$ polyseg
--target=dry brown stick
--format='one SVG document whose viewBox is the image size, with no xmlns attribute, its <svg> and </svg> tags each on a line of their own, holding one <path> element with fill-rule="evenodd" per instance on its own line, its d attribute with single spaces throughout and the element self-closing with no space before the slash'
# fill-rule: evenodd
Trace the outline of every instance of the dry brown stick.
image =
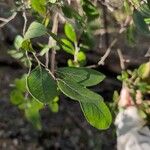
<svg viewBox="0 0 150 150">
<path fill-rule="evenodd" d="M 13 15 L 7 18 L 0 18 L 0 21 L 2 21 L 4 22 L 0 24 L 0 28 L 2 28 L 4 26 L 16 17 L 17 13 L 18 12 L 15 12 L 12 14 Z"/>
<path fill-rule="evenodd" d="M 117 40 L 116 37 L 111 43 L 109 47 L 107 49 L 105 53 L 101 58 L 96 65 L 87 66 L 87 68 L 95 68 L 101 65 L 104 65 L 106 59 L 110 53 L 113 46 L 116 44 Z"/>
<path fill-rule="evenodd" d="M 123 57 L 123 55 L 120 49 L 117 49 L 117 51 L 119 58 L 120 62 L 120 66 L 122 70 L 125 70 L 125 62 L 124 64 L 125 61 Z"/>
<path fill-rule="evenodd" d="M 27 18 L 26 11 L 26 7 L 24 3 L 24 0 L 22 0 L 23 6 L 24 7 L 22 17 L 23 15 L 24 20 L 23 31 L 23 37 L 25 35 L 27 24 Z"/>
<path fill-rule="evenodd" d="M 104 65 L 104 63 L 106 59 L 110 53 L 112 48 L 115 44 L 117 41 L 117 39 L 114 39 L 110 45 L 107 49 L 104 55 L 103 54 L 103 58 L 102 56 L 100 60 L 98 63 L 98 65 Z"/>
<path fill-rule="evenodd" d="M 49 39 L 49 43 L 48 44 L 49 46 L 53 46 L 51 56 L 51 72 L 54 73 L 55 67 L 55 62 L 56 64 L 55 59 L 56 55 L 56 51 L 54 47 L 56 46 L 56 42 L 51 36 Z M 57 34 L 58 28 L 58 18 L 59 14 L 57 12 L 54 16 L 53 26 L 52 29 L 52 33 L 53 33 Z M 48 63 L 47 64 L 48 66 Z"/>
</svg>

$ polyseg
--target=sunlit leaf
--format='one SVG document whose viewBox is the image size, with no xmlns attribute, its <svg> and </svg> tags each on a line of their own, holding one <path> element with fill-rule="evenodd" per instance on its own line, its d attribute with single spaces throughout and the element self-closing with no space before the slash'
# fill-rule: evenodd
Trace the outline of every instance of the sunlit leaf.
<svg viewBox="0 0 150 150">
<path fill-rule="evenodd" d="M 72 43 L 66 39 L 61 39 L 61 40 L 64 44 L 62 46 L 63 50 L 70 54 L 74 55 L 75 49 Z"/>
<path fill-rule="evenodd" d="M 46 13 L 46 0 L 31 0 L 31 6 L 34 10 L 40 14 L 45 15 Z"/>
<path fill-rule="evenodd" d="M 28 32 L 26 32 L 24 37 L 26 38 L 24 39 L 29 39 L 39 37 L 45 35 L 47 32 L 47 30 L 43 24 L 36 22 L 32 22 L 29 27 L 27 31 Z"/>
<path fill-rule="evenodd" d="M 24 40 L 22 43 L 21 48 L 22 50 L 27 51 L 33 52 L 34 50 L 30 41 L 31 40 Z"/>
<path fill-rule="evenodd" d="M 49 2 L 54 4 L 54 2 L 55 4 L 57 0 L 49 0 Z"/>
<path fill-rule="evenodd" d="M 58 100 L 59 102 L 59 97 L 58 96 L 54 98 L 53 101 L 51 101 L 48 105 L 50 109 L 53 113 L 57 113 L 59 111 L 59 107 Z"/>
<path fill-rule="evenodd" d="M 138 69 L 138 74 L 140 78 L 148 82 L 149 84 L 150 82 L 150 62 L 146 62 L 148 63 L 145 63 L 141 65 L 140 66 Z"/>
<path fill-rule="evenodd" d="M 19 105 L 20 104 L 24 101 L 24 97 L 22 93 L 21 92 L 17 90 L 13 90 L 11 93 L 10 98 L 11 103 L 15 105 Z"/>
<path fill-rule="evenodd" d="M 23 77 L 19 79 L 15 79 L 15 87 L 22 92 L 25 92 L 26 90 L 26 74 L 22 76 Z"/>
<path fill-rule="evenodd" d="M 32 123 L 34 127 L 40 130 L 41 130 L 42 127 L 40 114 L 39 111 L 39 110 L 43 108 L 43 104 L 39 103 L 39 102 L 33 99 L 34 100 L 30 101 L 30 104 L 29 102 L 25 110 L 25 115 L 28 121 Z"/>
<path fill-rule="evenodd" d="M 74 28 L 71 24 L 67 23 L 66 23 L 64 28 L 65 32 L 65 34 L 69 40 L 73 41 L 71 42 L 76 42 L 77 41 L 76 34 Z"/>
<path fill-rule="evenodd" d="M 19 36 L 16 36 L 14 43 L 15 48 L 18 50 L 21 48 L 23 40 L 24 40 L 22 36 L 18 35 Z"/>
</svg>

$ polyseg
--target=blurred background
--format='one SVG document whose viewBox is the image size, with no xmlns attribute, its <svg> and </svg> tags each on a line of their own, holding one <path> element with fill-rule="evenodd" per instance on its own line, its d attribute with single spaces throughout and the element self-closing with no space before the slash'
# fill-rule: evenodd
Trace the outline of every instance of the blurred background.
<svg viewBox="0 0 150 150">
<path fill-rule="evenodd" d="M 0 149 L 3 150 L 71 150 L 116 150 L 116 137 L 114 124 L 112 124 L 111 128 L 105 131 L 100 131 L 90 126 L 85 119 L 80 109 L 79 104 L 73 101 L 66 100 L 66 96 L 61 96 L 59 104 L 60 104 L 58 113 L 52 113 L 47 106 L 44 110 L 40 110 L 43 127 L 41 131 L 36 130 L 26 119 L 23 112 L 19 110 L 16 106 L 12 105 L 10 101 L 10 92 L 12 92 L 14 80 L 21 77 L 23 73 L 27 73 L 27 69 L 17 60 L 12 57 L 8 52 L 14 48 L 14 40 L 16 36 L 22 32 L 24 22 L 21 11 L 14 19 L 4 26 L 0 28 Z M 87 59 L 86 62 L 86 66 L 95 65 L 104 54 L 114 39 L 117 39 L 117 43 L 113 47 L 109 55 L 105 61 L 104 65 L 96 67 L 95 69 L 103 73 L 107 76 L 103 82 L 92 88 L 96 92 L 102 95 L 106 102 L 111 102 L 114 90 L 120 91 L 121 87 L 121 82 L 117 80 L 117 76 L 121 73 L 120 61 L 118 56 L 117 49 L 120 48 L 125 60 L 130 60 L 125 63 L 125 69 L 133 69 L 137 67 L 142 63 L 146 62 L 149 58 L 144 57 L 149 48 L 150 42 L 150 38 L 138 32 L 133 34 L 133 41 L 127 41 L 127 34 L 123 32 L 119 33 L 121 24 L 124 22 L 123 15 L 118 5 L 109 6 L 109 10 L 102 2 L 98 2 L 97 7 L 101 8 L 101 21 L 100 28 L 95 30 L 94 37 L 93 36 L 94 46 L 90 50 L 86 52 Z M 14 0 L 0 0 L 0 17 L 7 18 L 10 16 L 10 10 L 14 4 Z M 66 66 L 67 60 L 70 56 L 62 51 L 56 55 L 57 66 L 61 67 Z M 63 24 L 59 26 L 59 33 L 63 32 Z M 32 16 L 28 15 L 29 20 L 28 24 L 33 20 Z M 110 10 L 111 8 L 116 8 L 112 13 Z M 40 41 L 46 40 L 46 38 L 41 38 Z"/>
</svg>

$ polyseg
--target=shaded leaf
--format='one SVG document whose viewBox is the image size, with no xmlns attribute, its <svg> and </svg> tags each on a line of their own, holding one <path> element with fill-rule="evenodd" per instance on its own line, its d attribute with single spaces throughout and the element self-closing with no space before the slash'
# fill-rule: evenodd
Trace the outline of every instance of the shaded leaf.
<svg viewBox="0 0 150 150">
<path fill-rule="evenodd" d="M 87 16 L 89 21 L 91 21 L 99 17 L 99 13 L 97 8 L 94 6 L 90 0 L 83 0 L 83 2 L 82 7 Z"/>
<path fill-rule="evenodd" d="M 85 68 L 79 67 L 81 68 L 71 67 L 62 67 L 64 68 L 60 68 L 57 70 L 58 76 L 64 79 L 68 79 L 79 83 L 85 86 L 92 86 L 97 84 L 104 80 L 105 77 L 106 76 L 101 73 L 95 70 L 89 68 Z"/>
<path fill-rule="evenodd" d="M 112 121 L 112 117 L 110 112 L 107 106 L 103 101 L 103 98 L 101 97 L 99 98 L 101 99 L 96 102 L 98 103 L 88 103 L 80 102 L 80 105 L 84 114 L 85 117 L 90 124 L 94 127 L 98 129 L 106 129 L 110 127 Z M 94 100 L 94 97 L 93 98 Z"/>
<path fill-rule="evenodd" d="M 83 112 L 88 122 L 93 126 L 99 129 L 107 129 L 110 125 L 112 120 L 111 115 L 109 110 L 103 101 L 103 100 L 101 96 L 93 92 L 79 84 L 75 82 L 67 80 L 64 80 L 58 79 L 58 86 L 63 93 L 70 98 L 74 100 L 75 100 L 79 101 Z"/>
<path fill-rule="evenodd" d="M 150 31 L 148 26 L 144 20 L 145 19 L 143 15 L 140 13 L 142 12 L 140 12 L 136 10 L 135 10 L 133 14 L 133 19 L 136 26 L 138 30 L 142 33 L 146 35 L 150 35 Z"/>
<path fill-rule="evenodd" d="M 48 71 L 43 68 L 39 66 L 37 67 L 33 70 L 32 71 L 27 78 L 27 86 L 28 90 L 32 96 L 38 100 L 43 103 L 47 103 L 53 100 L 57 95 L 57 86 L 55 81 L 51 75 L 50 75 Z"/>
</svg>

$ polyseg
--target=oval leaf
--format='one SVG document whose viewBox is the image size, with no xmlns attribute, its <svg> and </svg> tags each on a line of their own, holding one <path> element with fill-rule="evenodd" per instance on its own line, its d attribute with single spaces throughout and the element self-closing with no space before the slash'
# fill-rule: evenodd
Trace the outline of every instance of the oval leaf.
<svg viewBox="0 0 150 150">
<path fill-rule="evenodd" d="M 79 101 L 83 112 L 88 122 L 93 126 L 99 129 L 107 129 L 110 125 L 112 120 L 110 111 L 109 110 L 103 101 L 103 98 L 99 95 L 93 92 L 79 84 L 75 82 L 67 80 L 64 80 L 58 79 L 58 86 L 63 93 L 70 98 L 74 100 L 75 100 Z"/>
<path fill-rule="evenodd" d="M 92 86 L 97 84 L 104 80 L 105 77 L 106 76 L 101 73 L 95 70 L 87 68 L 84 68 L 80 67 L 82 68 L 70 67 L 63 67 L 65 68 L 60 68 L 57 70 L 58 76 L 64 79 L 68 79 L 79 83 L 85 86 Z"/>
<path fill-rule="evenodd" d="M 99 100 L 99 95 L 86 88 L 79 84 L 71 80 L 57 79 L 58 83 L 58 86 L 63 93 L 67 96 L 74 100 L 86 102 L 92 102 L 92 101 L 94 102 L 93 98 Z"/>
<path fill-rule="evenodd" d="M 34 10 L 40 14 L 45 15 L 46 13 L 46 0 L 31 0 L 31 6 Z"/>
<path fill-rule="evenodd" d="M 140 66 L 138 69 L 138 74 L 141 79 L 148 82 L 149 84 L 150 82 L 150 62 L 146 62 L 148 63 L 145 63 L 141 65 Z"/>
<path fill-rule="evenodd" d="M 64 44 L 62 46 L 63 50 L 70 54 L 74 55 L 75 51 L 75 49 L 72 43 L 66 39 L 61 39 L 61 40 Z"/>
<path fill-rule="evenodd" d="M 49 0 L 49 2 L 53 4 L 56 3 L 56 0 Z"/>
<path fill-rule="evenodd" d="M 110 127 L 112 121 L 112 117 L 110 112 L 107 106 L 103 101 L 103 99 L 101 96 L 99 102 L 98 100 L 96 105 L 96 103 L 90 103 L 80 102 L 80 105 L 84 115 L 88 122 L 94 127 L 98 129 L 105 129 L 109 128 L 109 125 Z M 94 97 L 93 98 L 94 100 Z"/>
<path fill-rule="evenodd" d="M 25 39 L 31 39 L 32 38 L 39 37 L 46 34 L 47 32 L 47 30 L 43 24 L 36 22 L 32 22 L 27 31 L 25 34 Z"/>
<path fill-rule="evenodd" d="M 47 103 L 51 101 L 58 95 L 57 92 L 57 86 L 55 81 L 51 75 L 43 68 L 39 66 L 37 67 L 31 72 L 27 78 L 27 87 L 29 92 L 32 96 L 38 100 L 43 103 Z"/>
<path fill-rule="evenodd" d="M 66 23 L 64 28 L 65 32 L 65 34 L 69 40 L 73 41 L 71 42 L 76 42 L 77 41 L 76 36 L 75 30 L 74 29 L 72 25 L 68 23 Z"/>
</svg>

